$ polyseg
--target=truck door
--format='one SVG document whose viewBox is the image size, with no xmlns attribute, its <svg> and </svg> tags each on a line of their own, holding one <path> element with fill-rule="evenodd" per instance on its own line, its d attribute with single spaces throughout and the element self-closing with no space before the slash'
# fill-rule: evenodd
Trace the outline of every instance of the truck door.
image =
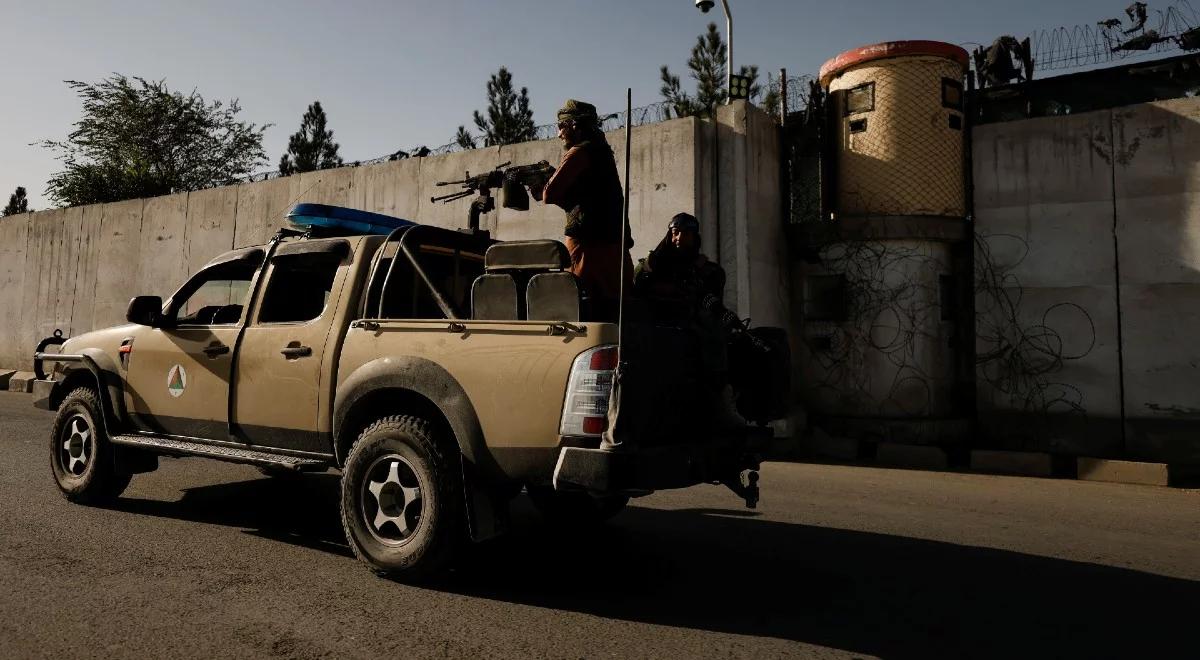
<svg viewBox="0 0 1200 660">
<path fill-rule="evenodd" d="M 228 440 L 228 402 L 232 354 L 241 327 L 252 281 L 264 255 L 262 249 L 251 249 L 229 254 L 196 273 L 166 304 L 163 327 L 139 329 L 129 346 L 126 364 L 126 403 L 136 426 L 143 430 L 179 436 L 220 440 Z"/>
<path fill-rule="evenodd" d="M 238 438 L 254 445 L 298 451 L 329 453 L 328 435 L 328 412 L 320 408 L 331 400 L 321 392 L 331 387 L 330 372 L 333 368 L 334 350 L 347 321 L 338 303 L 350 271 L 351 256 L 349 243 L 341 238 L 284 244 L 277 249 L 268 266 L 261 299 L 244 334 L 237 358 L 233 396 L 234 431 Z"/>
</svg>

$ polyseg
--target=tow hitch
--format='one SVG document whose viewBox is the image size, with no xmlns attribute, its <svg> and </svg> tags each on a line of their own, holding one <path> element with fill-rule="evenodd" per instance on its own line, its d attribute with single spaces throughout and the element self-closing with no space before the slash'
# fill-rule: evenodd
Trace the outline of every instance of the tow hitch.
<svg viewBox="0 0 1200 660">
<path fill-rule="evenodd" d="M 744 500 L 747 508 L 751 509 L 755 509 L 759 500 L 759 486 L 758 488 L 759 474 L 757 469 L 749 469 L 741 471 L 736 478 L 725 479 L 721 483 L 727 487 Z"/>
</svg>

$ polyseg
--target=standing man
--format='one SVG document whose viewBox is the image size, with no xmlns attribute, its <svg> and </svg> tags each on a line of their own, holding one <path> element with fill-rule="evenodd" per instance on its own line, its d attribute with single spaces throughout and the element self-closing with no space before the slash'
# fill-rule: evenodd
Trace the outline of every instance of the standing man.
<svg viewBox="0 0 1200 660">
<path fill-rule="evenodd" d="M 623 220 L 623 194 L 613 152 L 600 128 L 596 107 L 570 98 L 558 112 L 558 138 L 563 141 L 565 150 L 559 166 L 543 189 L 543 201 L 566 210 L 565 243 L 571 258 L 571 272 L 579 277 L 589 297 L 591 320 L 616 322 L 619 315 L 622 263 L 624 267 L 626 287 L 632 287 L 632 262 L 629 255 L 632 239 L 626 231 L 626 249 L 622 254 L 621 239 Z"/>
</svg>

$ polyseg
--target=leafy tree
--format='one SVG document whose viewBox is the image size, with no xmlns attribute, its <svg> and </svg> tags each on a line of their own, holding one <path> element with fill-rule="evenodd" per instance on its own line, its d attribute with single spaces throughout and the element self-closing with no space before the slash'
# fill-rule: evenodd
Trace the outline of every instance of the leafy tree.
<svg viewBox="0 0 1200 660">
<path fill-rule="evenodd" d="M 339 146 L 333 139 L 333 132 L 327 129 L 327 117 L 319 101 L 313 101 L 303 116 L 300 128 L 297 132 L 289 137 L 288 150 L 280 158 L 279 167 L 280 173 L 285 175 L 339 167 L 343 166 L 343 161 L 338 154 Z"/>
<path fill-rule="evenodd" d="M 533 140 L 537 136 L 527 88 L 521 87 L 519 94 L 514 91 L 511 74 L 506 67 L 501 67 L 496 74 L 492 75 L 487 85 L 488 106 L 486 116 L 477 111 L 474 112 L 474 124 L 484 135 L 484 146 L 490 146 L 509 144 Z"/>
<path fill-rule="evenodd" d="M 709 23 L 706 32 L 698 37 L 687 63 L 691 78 L 697 83 L 694 97 L 682 90 L 679 76 L 672 74 L 667 66 L 662 66 L 660 70 L 661 85 L 660 92 L 676 117 L 696 115 L 711 117 L 717 106 L 726 102 L 728 94 L 727 87 L 727 47 L 715 23 Z M 750 99 L 752 103 L 757 101 L 763 90 L 758 81 L 758 66 L 740 66 L 738 74 L 751 78 Z"/>
<path fill-rule="evenodd" d="M 26 188 L 18 186 L 15 191 L 10 197 L 8 204 L 0 214 L 0 216 L 7 216 L 30 212 L 31 210 L 28 205 L 28 201 L 26 197 Z"/>
<path fill-rule="evenodd" d="M 65 141 L 44 140 L 38 144 L 58 153 L 65 169 L 51 176 L 45 193 L 58 204 L 67 206 L 108 202 L 194 190 L 236 183 L 266 161 L 261 139 L 269 124 L 261 127 L 235 119 L 241 108 L 235 98 L 226 106 L 219 101 L 207 102 L 194 90 L 188 95 L 170 91 L 162 80 L 153 81 L 116 74 L 95 84 L 65 81 L 83 101 L 83 115 Z"/>
<path fill-rule="evenodd" d="M 454 138 L 454 143 L 459 147 L 463 149 L 473 149 L 477 148 L 477 143 L 475 138 L 470 133 L 466 131 L 465 126 L 460 125 L 457 130 L 456 134 Z"/>
</svg>

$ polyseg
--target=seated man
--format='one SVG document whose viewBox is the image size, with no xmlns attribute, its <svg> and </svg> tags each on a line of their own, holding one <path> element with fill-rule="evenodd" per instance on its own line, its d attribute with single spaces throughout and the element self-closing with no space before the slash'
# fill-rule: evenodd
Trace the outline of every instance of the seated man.
<svg viewBox="0 0 1200 660">
<path fill-rule="evenodd" d="M 656 312 L 693 329 L 700 341 L 703 366 L 711 392 L 721 400 L 722 422 L 728 426 L 740 426 L 746 423 L 735 412 L 732 389 L 728 383 L 727 345 L 731 337 L 744 329 L 740 319 L 723 305 L 722 298 L 726 277 L 723 269 L 700 252 L 701 240 L 697 218 L 687 213 L 679 213 L 671 219 L 665 236 L 646 258 L 639 261 L 634 278 L 634 294 L 651 301 Z"/>
</svg>

